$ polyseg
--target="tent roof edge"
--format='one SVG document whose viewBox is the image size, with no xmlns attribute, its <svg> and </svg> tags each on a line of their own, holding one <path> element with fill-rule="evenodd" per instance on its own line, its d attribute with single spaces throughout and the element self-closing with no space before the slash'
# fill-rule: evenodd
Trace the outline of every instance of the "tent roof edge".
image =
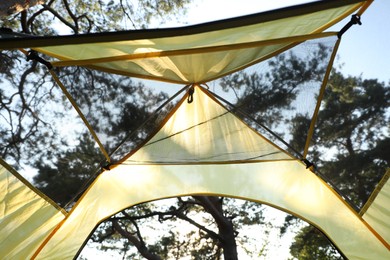
<svg viewBox="0 0 390 260">
<path fill-rule="evenodd" d="M 50 46 L 77 44 L 105 42 L 110 41 L 132 40 L 148 38 L 158 38 L 180 36 L 201 33 L 238 27 L 296 16 L 339 7 L 354 4 L 366 2 L 366 0 L 327 0 L 325 1 L 314 2 L 287 7 L 253 14 L 193 25 L 174 28 L 146 29 L 140 30 L 132 30 L 113 32 L 94 33 L 73 35 L 55 36 L 37 36 L 25 35 L 18 33 L 13 33 L 3 30 L 4 35 L 8 35 L 10 37 L 0 38 L 0 49 L 28 48 Z"/>
</svg>

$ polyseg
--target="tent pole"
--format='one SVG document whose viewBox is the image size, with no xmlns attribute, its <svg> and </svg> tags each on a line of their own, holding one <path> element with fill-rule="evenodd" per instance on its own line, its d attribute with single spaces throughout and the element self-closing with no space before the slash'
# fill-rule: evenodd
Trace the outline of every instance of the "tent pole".
<svg viewBox="0 0 390 260">
<path fill-rule="evenodd" d="M 303 154 L 303 158 L 306 159 L 311 140 L 314 132 L 314 129 L 317 119 L 321 103 L 324 96 L 326 87 L 328 83 L 328 81 L 333 65 L 337 52 L 338 48 L 340 44 L 340 38 L 338 38 L 331 56 L 324 78 L 317 101 L 317 102 L 312 118 L 307 137 Z"/>
<path fill-rule="evenodd" d="M 108 154 L 100 140 L 95 132 L 78 106 L 75 101 L 62 83 L 59 78 L 55 72 L 51 63 L 47 61 L 40 57 L 36 51 L 30 50 L 32 51 L 27 51 L 23 49 L 18 49 L 26 55 L 27 59 L 27 61 L 31 60 L 35 60 L 44 65 L 48 68 L 49 72 L 52 76 L 55 81 L 65 95 L 72 105 L 92 135 L 94 139 L 97 143 L 100 149 L 107 161 L 108 162 L 110 162 L 110 158 Z"/>
<path fill-rule="evenodd" d="M 110 158 L 102 143 L 101 142 L 96 133 L 91 126 L 78 106 L 75 101 L 62 83 L 53 69 L 49 69 L 49 71 L 53 78 L 61 89 L 81 118 L 87 127 L 89 131 L 92 135 L 94 139 L 97 143 L 99 147 L 107 161 L 108 162 L 110 162 Z"/>
</svg>

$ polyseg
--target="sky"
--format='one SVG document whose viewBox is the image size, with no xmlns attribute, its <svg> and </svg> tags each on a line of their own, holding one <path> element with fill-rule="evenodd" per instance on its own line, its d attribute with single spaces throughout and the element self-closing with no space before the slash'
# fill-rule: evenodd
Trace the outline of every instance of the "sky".
<svg viewBox="0 0 390 260">
<path fill-rule="evenodd" d="M 356 25 L 344 34 L 341 42 L 338 53 L 342 62 L 344 62 L 344 69 L 347 74 L 358 75 L 362 73 L 364 78 L 377 78 L 381 81 L 389 82 L 390 78 L 390 19 L 388 15 L 390 11 L 390 1 L 386 0 L 375 0 L 361 18 L 362 26 Z"/>
<path fill-rule="evenodd" d="M 390 11 L 390 0 L 375 0 L 361 18 L 362 26 L 356 25 L 351 28 L 344 34 L 338 52 L 338 56 L 337 65 L 343 63 L 343 72 L 348 75 L 356 76 L 362 74 L 364 78 L 377 78 L 381 81 L 389 82 L 390 78 L 390 19 L 388 15 Z M 194 24 L 223 19 L 280 8 L 312 1 L 298 0 L 204 0 L 195 0 L 189 9 L 184 20 L 190 24 Z M 349 17 L 330 30 L 337 31 L 349 21 Z"/>
</svg>

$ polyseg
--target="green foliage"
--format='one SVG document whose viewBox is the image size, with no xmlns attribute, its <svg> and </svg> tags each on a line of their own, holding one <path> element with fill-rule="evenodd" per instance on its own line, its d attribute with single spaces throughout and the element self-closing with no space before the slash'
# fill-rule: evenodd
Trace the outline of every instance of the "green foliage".
<svg viewBox="0 0 390 260">
<path fill-rule="evenodd" d="M 360 77 L 346 77 L 335 70 L 329 80 L 330 84 L 325 97 L 324 104 L 319 114 L 314 143 L 314 147 L 318 149 L 323 148 L 337 150 L 331 158 L 318 157 L 318 163 L 321 172 L 327 176 L 336 185 L 340 188 L 344 195 L 348 196 L 356 207 L 361 208 L 376 185 L 390 164 L 388 153 L 384 152 L 390 148 L 389 125 L 385 122 L 389 122 L 389 111 L 390 87 L 376 80 L 364 80 Z"/>
<path fill-rule="evenodd" d="M 73 199 L 77 195 L 82 195 L 78 193 L 82 188 L 86 181 L 95 175 L 99 169 L 99 163 L 104 159 L 99 150 L 95 145 L 94 141 L 90 139 L 87 134 L 83 134 L 82 138 L 76 148 L 63 153 L 53 154 L 57 161 L 53 162 L 38 161 L 34 164 L 36 168 L 40 173 L 34 177 L 34 181 L 37 187 L 45 194 L 62 206 L 64 206 Z"/>
<path fill-rule="evenodd" d="M 318 167 L 320 172 L 336 187 L 340 190 L 342 195 L 349 199 L 351 205 L 359 210 L 364 204 L 390 164 L 390 158 L 388 152 L 390 148 L 390 141 L 388 124 L 389 120 L 389 109 L 390 87 L 376 80 L 365 80 L 360 77 L 345 76 L 337 71 L 333 71 L 319 115 L 312 144 L 312 150 L 309 154 Z M 292 255 L 298 259 L 342 259 L 319 232 L 312 227 L 305 227 L 297 235 L 290 249 Z M 303 118 L 295 118 L 298 127 L 296 127 L 293 142 L 302 142 L 299 136 L 299 125 L 310 123 Z M 295 219 L 286 219 L 286 223 L 282 230 L 284 233 Z M 325 151 L 331 151 L 332 155 L 324 156 Z"/>
<path fill-rule="evenodd" d="M 321 260 L 336 260 L 343 259 L 334 248 L 329 246 L 329 242 L 325 236 L 318 230 L 311 226 L 307 226 L 302 228 L 300 232 L 295 236 L 294 241 L 290 248 L 291 255 L 297 259 L 304 260 L 310 260 L 314 259 Z"/>
</svg>

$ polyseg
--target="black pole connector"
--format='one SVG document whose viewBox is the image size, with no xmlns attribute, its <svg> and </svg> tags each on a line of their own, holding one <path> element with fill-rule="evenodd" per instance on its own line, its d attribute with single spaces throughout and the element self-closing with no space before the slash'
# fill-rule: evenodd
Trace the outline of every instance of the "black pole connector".
<svg viewBox="0 0 390 260">
<path fill-rule="evenodd" d="M 53 68 L 52 64 L 49 62 L 45 60 L 38 55 L 38 52 L 34 51 L 35 50 L 30 50 L 27 55 L 27 61 L 34 60 L 44 65 L 50 70 Z"/>
<path fill-rule="evenodd" d="M 314 164 L 308 160 L 306 159 L 301 159 L 301 161 L 305 164 L 306 168 L 307 169 L 312 168 L 310 167 L 314 166 Z"/>
<path fill-rule="evenodd" d="M 337 35 L 339 39 L 340 39 L 345 32 L 351 27 L 356 24 L 361 25 L 362 25 L 360 18 L 360 16 L 356 14 L 355 14 L 351 16 L 351 20 L 339 31 Z"/>
<path fill-rule="evenodd" d="M 107 161 L 104 161 L 100 163 L 101 168 L 107 171 L 109 171 L 112 169 L 110 168 L 111 166 L 113 164 Z"/>
<path fill-rule="evenodd" d="M 194 87 L 193 86 L 189 89 L 188 94 L 189 94 L 188 97 L 187 101 L 189 104 L 193 102 Z"/>
</svg>

